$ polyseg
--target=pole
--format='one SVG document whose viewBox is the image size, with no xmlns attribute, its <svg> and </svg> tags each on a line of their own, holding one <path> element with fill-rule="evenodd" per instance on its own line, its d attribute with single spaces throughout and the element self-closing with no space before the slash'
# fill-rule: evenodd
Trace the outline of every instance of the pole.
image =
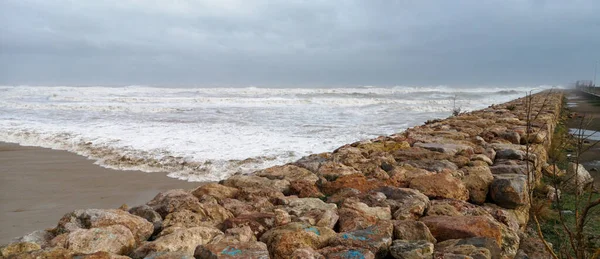
<svg viewBox="0 0 600 259">
<path fill-rule="evenodd" d="M 596 87 L 596 77 L 598 65 L 600 62 L 600 61 L 599 61 L 595 63 L 594 75 L 593 80 L 593 86 Z"/>
</svg>

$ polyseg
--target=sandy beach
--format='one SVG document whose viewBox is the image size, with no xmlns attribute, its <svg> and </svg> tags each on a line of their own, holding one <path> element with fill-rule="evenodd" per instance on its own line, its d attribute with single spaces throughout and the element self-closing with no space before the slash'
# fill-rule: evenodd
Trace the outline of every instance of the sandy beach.
<svg viewBox="0 0 600 259">
<path fill-rule="evenodd" d="M 125 203 L 130 206 L 138 205 L 146 202 L 153 198 L 157 193 L 165 190 L 181 188 L 188 189 L 201 185 L 201 183 L 192 183 L 169 178 L 163 173 L 146 173 L 139 171 L 119 171 L 104 168 L 94 164 L 92 160 L 69 152 L 35 147 L 25 147 L 14 144 L 0 142 L 0 244 L 6 243 L 14 237 L 21 236 L 35 230 L 53 227 L 64 214 L 79 208 L 116 208 Z"/>
</svg>

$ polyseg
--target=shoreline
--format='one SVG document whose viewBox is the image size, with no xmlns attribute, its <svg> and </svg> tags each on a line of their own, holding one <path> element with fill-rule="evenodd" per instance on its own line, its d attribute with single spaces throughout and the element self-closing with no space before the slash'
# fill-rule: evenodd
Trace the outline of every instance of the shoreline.
<svg viewBox="0 0 600 259">
<path fill-rule="evenodd" d="M 583 125 L 583 129 L 594 132 L 600 132 L 600 99 L 590 95 L 574 90 L 571 91 L 566 91 L 566 95 L 568 102 L 566 109 L 575 116 L 574 116 L 566 121 L 566 125 L 569 129 L 578 128 L 580 124 L 580 120 L 577 116 L 584 115 L 586 120 L 593 119 Z M 583 153 L 580 157 L 581 164 L 586 168 L 594 179 L 594 185 L 596 188 L 600 187 L 600 145 L 596 145 L 595 147 Z"/>
<path fill-rule="evenodd" d="M 76 209 L 91 208 L 98 208 L 102 209 L 117 208 L 123 204 L 130 206 L 142 204 L 151 199 L 160 192 L 172 189 L 189 189 L 201 186 L 203 182 L 188 182 L 167 177 L 165 173 L 148 173 L 140 171 L 123 171 L 110 169 L 94 164 L 94 161 L 71 152 L 38 147 L 24 146 L 13 143 L 0 142 L 0 210 L 0 244 L 5 244 L 13 238 L 24 235 L 36 230 L 55 227 L 57 221 L 65 214 Z"/>
</svg>

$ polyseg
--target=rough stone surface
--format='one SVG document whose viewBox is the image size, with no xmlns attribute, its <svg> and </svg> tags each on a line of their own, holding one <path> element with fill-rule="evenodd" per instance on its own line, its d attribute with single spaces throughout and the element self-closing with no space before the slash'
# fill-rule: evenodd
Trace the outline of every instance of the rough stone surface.
<svg viewBox="0 0 600 259">
<path fill-rule="evenodd" d="M 431 243 L 436 243 L 436 240 L 431 233 L 429 229 L 423 222 L 412 220 L 396 220 L 392 222 L 394 227 L 394 231 L 393 233 L 394 239 L 398 239 L 410 241 L 414 241 L 423 240 L 427 241 Z"/>
<path fill-rule="evenodd" d="M 97 228 L 83 229 L 78 229 L 69 233 L 66 242 L 66 248 L 79 253 L 89 254 L 97 252 L 107 252 L 122 255 L 128 254 L 134 248 L 135 242 L 134 236 L 129 229 L 121 225 L 112 225 L 110 226 Z"/>
<path fill-rule="evenodd" d="M 241 189 L 246 188 L 271 189 L 272 189 L 285 193 L 290 190 L 289 189 L 290 182 L 287 180 L 272 180 L 268 178 L 264 177 L 255 176 L 249 175 L 235 175 L 223 181 L 222 184 L 226 186 L 233 187 Z"/>
<path fill-rule="evenodd" d="M 239 190 L 236 188 L 230 187 L 216 183 L 209 183 L 198 187 L 192 191 L 192 195 L 198 198 L 200 198 L 205 195 L 211 196 L 220 201 L 226 198 L 234 198 L 238 194 Z"/>
<path fill-rule="evenodd" d="M 449 198 L 461 200 L 469 200 L 469 192 L 464 183 L 454 176 L 449 172 L 444 172 L 432 175 L 426 175 L 414 178 L 410 183 L 410 187 L 418 190 L 430 198 L 438 198 L 442 199 Z"/>
<path fill-rule="evenodd" d="M 131 214 L 125 211 L 116 209 L 86 209 L 84 210 L 76 210 L 63 216 L 55 229 L 56 234 L 69 233 L 78 229 L 85 229 L 105 227 L 116 225 L 121 225 L 129 229 L 135 238 L 136 244 L 146 240 L 150 237 L 154 230 L 154 225 L 145 219 Z"/>
<path fill-rule="evenodd" d="M 309 248 L 316 250 L 324 247 L 328 244 L 330 239 L 335 236 L 336 233 L 332 229 L 323 227 L 311 226 L 309 224 L 297 222 L 292 222 L 292 223 L 282 226 L 274 228 L 268 231 L 261 236 L 260 241 L 266 243 L 269 249 L 270 255 L 273 258 L 287 258 L 291 256 L 296 249 Z"/>
<path fill-rule="evenodd" d="M 375 258 L 385 258 L 389 251 L 389 247 L 392 242 L 393 226 L 390 221 L 382 220 L 373 225 L 364 229 L 341 233 L 337 234 L 329 243 L 330 246 L 336 246 L 355 247 L 367 249 L 375 254 Z"/>
<path fill-rule="evenodd" d="M 431 259 L 433 256 L 434 248 L 434 244 L 423 240 L 412 241 L 404 240 L 394 240 L 390 248 L 390 252 L 393 257 L 399 259 Z"/>
<path fill-rule="evenodd" d="M 483 204 L 486 200 L 489 190 L 489 186 L 492 182 L 494 178 L 488 166 L 478 166 L 476 167 L 465 167 L 461 169 L 463 175 L 462 180 L 469 193 L 469 201 L 475 204 Z"/>
<path fill-rule="evenodd" d="M 253 241 L 255 242 L 221 242 L 202 245 L 197 247 L 194 253 L 195 258 L 200 259 L 215 259 L 220 258 L 227 259 L 231 258 L 264 259 L 269 259 L 269 252 L 265 243 Z"/>
<path fill-rule="evenodd" d="M 371 251 L 367 249 L 357 247 L 337 246 L 331 246 L 318 250 L 319 253 L 323 255 L 328 259 L 349 259 L 353 258 L 366 259 L 374 259 L 375 255 Z"/>
<path fill-rule="evenodd" d="M 504 174 L 502 175 L 494 175 L 494 179 L 490 186 L 490 196 L 493 201 L 498 205 L 505 208 L 512 209 L 528 204 L 527 184 L 527 180 L 526 176 L 522 175 L 512 174 Z"/>
<path fill-rule="evenodd" d="M 149 206 L 147 205 L 140 205 L 142 206 L 137 206 L 130 209 L 129 208 L 129 213 L 143 218 L 152 223 L 154 228 L 153 233 L 153 235 L 158 234 L 162 229 L 163 224 L 163 220 L 161 216 Z"/>
<path fill-rule="evenodd" d="M 574 163 L 570 163 L 567 169 L 565 177 L 565 189 L 568 191 L 581 193 L 593 183 L 593 179 L 587 170 L 580 164 L 578 165 Z"/>
<path fill-rule="evenodd" d="M 272 167 L 256 172 L 256 175 L 259 176 L 268 178 L 272 180 L 286 180 L 290 182 L 300 180 L 307 181 L 311 183 L 314 183 L 319 180 L 318 176 L 310 171 L 304 168 L 293 165 L 283 165 L 281 166 L 276 166 Z"/>
<path fill-rule="evenodd" d="M 143 258 L 150 254 L 164 252 L 179 252 L 189 256 L 193 256 L 195 250 L 198 245 L 207 244 L 217 237 L 222 236 L 223 232 L 215 228 L 207 227 L 195 227 L 191 228 L 184 228 L 176 230 L 171 233 L 159 237 L 153 241 L 145 243 L 136 249 L 132 254 L 132 258 Z"/>
<path fill-rule="evenodd" d="M 186 191 L 181 189 L 175 189 L 160 193 L 154 197 L 151 201 L 146 204 L 147 205 L 160 214 L 163 219 L 167 215 L 171 213 L 175 212 L 179 210 L 187 210 L 195 212 L 203 212 L 202 207 L 197 197 Z"/>
<path fill-rule="evenodd" d="M 502 235 L 499 224 L 490 218 L 483 216 L 426 216 L 421 219 L 422 222 L 426 224 L 429 229 L 438 242 L 453 239 L 460 239 L 474 237 L 488 237 L 494 239 L 498 244 L 502 244 Z"/>
<path fill-rule="evenodd" d="M 421 217 L 429 206 L 430 202 L 427 196 L 417 190 L 405 188 L 398 188 L 386 186 L 375 190 L 382 193 L 388 198 L 385 201 L 390 207 L 393 214 L 393 218 L 398 220 L 413 219 L 417 219 Z"/>
<path fill-rule="evenodd" d="M 29 242 L 16 242 L 18 243 L 13 243 L 1 248 L 0 249 L 0 255 L 6 257 L 7 257 L 15 255 L 22 253 L 33 251 L 42 249 L 41 248 L 40 244 Z"/>
</svg>

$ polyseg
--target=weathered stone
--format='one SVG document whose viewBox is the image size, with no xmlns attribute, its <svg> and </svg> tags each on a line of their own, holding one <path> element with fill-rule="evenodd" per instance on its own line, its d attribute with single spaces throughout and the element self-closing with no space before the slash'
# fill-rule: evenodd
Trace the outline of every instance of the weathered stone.
<svg viewBox="0 0 600 259">
<path fill-rule="evenodd" d="M 296 249 L 292 254 L 290 258 L 293 259 L 325 259 L 325 257 L 320 253 L 311 248 L 299 248 L 301 249 Z"/>
<path fill-rule="evenodd" d="M 370 250 L 375 256 L 375 258 L 384 258 L 387 256 L 389 247 L 392 242 L 393 226 L 390 221 L 380 220 L 376 224 L 361 230 L 357 230 L 338 234 L 330 240 L 329 246 L 340 246 L 364 248 Z"/>
<path fill-rule="evenodd" d="M 545 246 L 541 240 L 537 237 L 528 237 L 521 239 L 521 240 L 519 249 L 523 251 L 523 253 L 525 253 L 527 257 L 524 258 L 552 258 L 551 254 L 547 251 Z"/>
<path fill-rule="evenodd" d="M 514 131 L 506 131 L 502 133 L 498 136 L 500 137 L 506 140 L 507 140 L 513 144 L 520 144 L 521 142 L 521 138 L 520 134 Z"/>
<path fill-rule="evenodd" d="M 66 245 L 66 248 L 79 253 L 89 254 L 101 251 L 122 255 L 127 254 L 132 251 L 135 245 L 135 240 L 133 235 L 129 229 L 121 225 L 110 225 L 112 226 L 86 229 L 78 229 L 73 231 L 68 234 Z"/>
<path fill-rule="evenodd" d="M 207 244 L 217 237 L 222 236 L 224 233 L 215 228 L 207 227 L 192 227 L 194 228 L 180 229 L 176 230 L 169 234 L 158 237 L 157 239 L 151 242 L 147 242 L 136 249 L 131 255 L 134 258 L 144 258 L 150 254 L 160 252 L 179 252 L 192 257 L 197 246 Z"/>
<path fill-rule="evenodd" d="M 295 250 L 303 248 L 319 249 L 327 245 L 329 241 L 336 233 L 331 229 L 323 227 L 311 226 L 305 223 L 293 222 L 292 223 L 282 226 L 274 228 L 268 231 L 261 236 L 260 240 L 268 245 L 271 258 L 289 258 Z"/>
<path fill-rule="evenodd" d="M 360 174 L 360 171 L 352 167 L 347 166 L 341 163 L 337 163 L 332 161 L 328 162 L 326 162 L 320 166 L 318 170 L 317 171 L 317 175 L 321 176 L 328 180 L 329 181 L 333 181 L 337 179 L 337 178 L 345 175 Z"/>
<path fill-rule="evenodd" d="M 165 233 L 169 233 L 172 228 L 176 229 L 183 228 L 187 228 L 203 226 L 210 227 L 217 225 L 209 219 L 205 213 L 198 213 L 187 210 L 181 210 L 174 212 L 167 215 L 163 223 L 164 231 L 159 234 L 164 235 Z"/>
<path fill-rule="evenodd" d="M 298 166 L 309 170 L 314 173 L 316 173 L 321 166 L 323 164 L 329 161 L 331 157 L 331 153 L 327 152 L 325 153 L 314 154 L 307 156 L 303 157 L 297 161 L 293 163 L 293 164 Z"/>
<path fill-rule="evenodd" d="M 371 207 L 366 204 L 361 202 L 356 198 L 351 198 L 346 200 L 342 203 L 341 208 L 347 208 L 352 209 L 358 211 L 362 214 L 375 217 L 378 219 L 389 220 L 392 218 L 391 211 L 389 206 L 383 207 Z"/>
<path fill-rule="evenodd" d="M 49 246 L 50 246 L 50 241 L 55 237 L 53 233 L 51 231 L 47 230 L 38 230 L 30 233 L 21 237 L 11 240 L 11 243 L 33 243 L 38 244 L 41 248 L 45 248 Z"/>
<path fill-rule="evenodd" d="M 487 156 L 482 154 L 477 154 L 472 157 L 471 156 L 471 160 L 476 161 L 482 161 L 486 163 L 488 165 L 493 165 L 493 161 Z"/>
<path fill-rule="evenodd" d="M 459 168 L 458 167 L 457 165 L 448 160 L 440 160 L 425 159 L 421 160 L 409 160 L 404 162 L 404 164 L 407 164 L 414 167 L 426 170 L 430 172 L 434 172 L 439 173 L 446 170 L 455 171 Z"/>
<path fill-rule="evenodd" d="M 225 231 L 225 236 L 218 242 L 246 242 L 257 241 L 257 239 L 252 230 L 249 226 L 245 226 L 241 227 L 235 228 L 230 228 L 226 230 Z M 214 243 L 218 238 L 219 237 L 215 237 L 212 242 Z"/>
<path fill-rule="evenodd" d="M 429 259 L 433 258 L 434 247 L 433 243 L 422 240 L 411 241 L 407 240 L 394 240 L 392 244 L 389 249 L 391 254 L 394 258 L 401 259 Z"/>
<path fill-rule="evenodd" d="M 250 188 L 265 189 L 273 189 L 279 191 L 283 193 L 288 193 L 289 189 L 290 182 L 286 180 L 272 180 L 265 177 L 261 177 L 252 175 L 235 175 L 221 182 L 223 185 L 240 189 Z"/>
<path fill-rule="evenodd" d="M 99 251 L 101 252 L 97 252 L 89 254 L 79 254 L 74 257 L 76 259 L 130 259 L 130 257 L 122 255 L 118 255 L 107 252 Z M 155 258 L 158 259 L 162 259 L 160 258 Z"/>
<path fill-rule="evenodd" d="M 292 181 L 290 184 L 290 193 L 294 195 L 296 195 L 301 198 L 321 198 L 325 196 L 317 187 L 314 183 L 309 182 L 311 181 L 299 180 L 295 180 L 297 181 Z"/>
<path fill-rule="evenodd" d="M 251 228 L 254 234 L 258 238 L 260 238 L 264 232 L 276 226 L 276 219 L 274 213 L 252 213 L 240 215 L 234 218 L 228 219 L 223 222 L 223 229 L 235 228 L 247 226 Z"/>
<path fill-rule="evenodd" d="M 555 178 L 559 178 L 564 177 L 565 173 L 566 175 L 566 170 L 562 170 L 555 165 L 548 165 L 544 167 L 542 172 L 548 177 Z"/>
<path fill-rule="evenodd" d="M 375 190 L 382 193 L 388 198 L 385 201 L 390 207 L 393 212 L 393 218 L 398 220 L 413 219 L 417 219 L 422 216 L 425 211 L 429 206 L 429 198 L 422 193 L 416 190 L 405 188 L 398 188 L 386 186 Z"/>
<path fill-rule="evenodd" d="M 143 218 L 152 223 L 154 228 L 153 235 L 155 235 L 159 233 L 162 229 L 163 224 L 162 220 L 163 220 L 161 216 L 149 206 L 147 205 L 140 205 L 142 206 L 137 206 L 130 209 L 129 212 L 130 214 L 138 216 Z"/>
<path fill-rule="evenodd" d="M 447 155 L 454 156 L 456 153 L 461 152 L 466 152 L 472 154 L 473 154 L 473 150 L 470 146 L 466 145 L 457 144 L 453 144 L 431 143 L 424 143 L 418 142 L 420 143 L 415 143 L 414 146 L 424 148 L 429 150 L 449 154 Z"/>
<path fill-rule="evenodd" d="M 200 198 L 205 195 L 211 196 L 217 199 L 218 202 L 226 198 L 235 198 L 239 191 L 237 188 L 230 187 L 216 183 L 209 183 L 201 186 L 192 191 L 192 195 L 198 198 Z"/>
<path fill-rule="evenodd" d="M 343 189 L 348 188 L 353 188 L 359 191 L 364 192 L 372 190 L 385 185 L 382 181 L 375 179 L 368 179 L 365 175 L 361 174 L 353 174 L 347 175 L 339 176 L 336 180 L 325 183 L 322 187 L 322 191 L 326 194 L 332 195 Z"/>
<path fill-rule="evenodd" d="M 489 186 L 493 180 L 493 176 L 488 166 L 480 166 L 478 167 L 465 167 L 461 169 L 463 173 L 462 181 L 469 192 L 469 201 L 476 204 L 483 204 L 487 197 Z"/>
<path fill-rule="evenodd" d="M 283 206 L 282 209 L 289 213 L 292 217 L 292 221 L 301 221 L 306 222 L 312 225 L 333 228 L 338 220 L 337 205 L 332 203 L 326 203 L 319 199 L 315 198 L 305 198 L 287 197 L 280 200 Z"/>
<path fill-rule="evenodd" d="M 160 216 L 164 218 L 169 214 L 179 210 L 188 210 L 194 212 L 204 212 L 200 203 L 197 197 L 186 191 L 181 189 L 175 189 L 160 193 L 154 197 L 151 201 L 146 204 L 147 205 L 160 214 Z"/>
<path fill-rule="evenodd" d="M 11 256 L 10 259 L 44 259 L 48 258 L 49 259 L 73 259 L 75 252 L 61 247 L 54 247 L 52 248 L 48 248 L 40 250 L 36 250 Z"/>
<path fill-rule="evenodd" d="M 258 209 L 253 205 L 255 204 L 249 204 L 245 202 L 241 201 L 237 199 L 233 199 L 225 198 L 219 204 L 223 206 L 226 210 L 230 211 L 235 216 L 257 212 L 258 212 Z M 269 205 L 264 207 L 273 207 L 273 203 Z"/>
<path fill-rule="evenodd" d="M 269 252 L 265 243 L 253 241 L 255 242 L 246 242 L 242 243 L 236 242 L 221 242 L 202 245 L 198 246 L 194 253 L 195 258 L 200 259 L 214 259 L 221 258 L 225 259 L 234 258 L 263 259 L 269 259 Z"/>
<path fill-rule="evenodd" d="M 391 219 L 391 211 L 389 207 L 370 207 L 364 203 L 360 202 L 355 198 L 349 198 L 343 202 L 339 212 L 340 217 L 339 220 L 339 231 L 342 232 L 357 230 L 366 228 L 373 225 L 380 219 Z"/>
<path fill-rule="evenodd" d="M 581 164 L 569 163 L 566 173 L 565 178 L 565 184 L 564 189 L 567 191 L 581 193 L 586 189 L 593 183 L 593 179 L 587 170 Z"/>
<path fill-rule="evenodd" d="M 55 229 L 56 234 L 69 233 L 78 229 L 85 229 L 105 227 L 116 225 L 122 225 L 129 229 L 135 238 L 136 244 L 146 240 L 150 237 L 154 230 L 154 225 L 145 219 L 131 214 L 125 211 L 116 209 L 86 209 L 84 210 L 76 210 L 63 216 Z"/>
<path fill-rule="evenodd" d="M 187 254 L 189 253 L 180 252 L 166 251 L 162 251 L 160 252 L 152 252 L 145 257 L 143 258 L 146 259 L 196 259 L 191 255 Z"/>
<path fill-rule="evenodd" d="M 12 243 L 0 248 L 0 256 L 3 256 L 7 258 L 11 256 L 41 249 L 41 247 L 39 244 L 30 242 L 18 242 L 16 243 Z"/>
<path fill-rule="evenodd" d="M 394 220 L 392 222 L 394 226 L 394 232 L 393 230 L 394 239 L 398 239 L 412 241 L 424 240 L 432 243 L 436 243 L 436 239 L 433 236 L 428 228 L 423 222 L 412 220 Z"/>
<path fill-rule="evenodd" d="M 282 209 L 274 209 L 273 212 L 275 215 L 275 225 L 278 226 L 284 225 L 289 223 L 291 222 L 291 218 L 289 213 L 286 211 Z"/>
<path fill-rule="evenodd" d="M 417 177 L 411 180 L 410 187 L 418 190 L 430 198 L 451 198 L 461 200 L 469 200 L 469 192 L 463 183 L 458 179 L 452 176 L 450 172 L 445 171 L 434 175 L 429 175 Z"/>
<path fill-rule="evenodd" d="M 259 203 L 265 203 L 267 202 L 273 204 L 277 203 L 286 196 L 280 191 L 272 188 L 261 188 L 247 187 L 249 188 L 244 188 L 240 190 L 237 197 L 239 200 L 251 203 L 255 207 L 260 208 L 264 205 L 260 205 Z"/>
<path fill-rule="evenodd" d="M 485 216 L 428 216 L 421 218 L 421 221 L 426 224 L 429 229 L 438 242 L 453 239 L 460 239 L 474 237 L 488 237 L 494 239 L 498 244 L 502 244 L 502 235 L 499 224 L 495 221 Z"/>
<path fill-rule="evenodd" d="M 522 175 L 512 174 L 505 174 L 501 175 L 494 175 L 494 179 L 490 187 L 490 196 L 493 201 L 500 206 L 505 208 L 512 209 L 528 204 L 527 181 L 526 176 Z"/>
<path fill-rule="evenodd" d="M 289 165 L 276 166 L 272 167 L 256 172 L 255 175 L 267 178 L 273 180 L 286 180 L 290 182 L 300 180 L 307 181 L 313 184 L 319 180 L 318 176 L 308 170 L 304 168 L 293 165 L 287 164 Z"/>
<path fill-rule="evenodd" d="M 375 255 L 369 250 L 364 248 L 355 247 L 339 246 L 331 246 L 318 250 L 319 253 L 323 255 L 328 259 L 350 259 L 354 258 L 365 259 L 374 259 Z"/>
<path fill-rule="evenodd" d="M 506 258 L 501 254 L 501 250 L 496 241 L 490 238 L 482 237 L 473 237 L 475 238 L 459 239 L 455 239 L 447 240 L 443 242 L 436 244 L 436 255 L 443 254 L 449 254 L 469 256 L 473 258 L 488 258 L 495 259 Z"/>
</svg>

